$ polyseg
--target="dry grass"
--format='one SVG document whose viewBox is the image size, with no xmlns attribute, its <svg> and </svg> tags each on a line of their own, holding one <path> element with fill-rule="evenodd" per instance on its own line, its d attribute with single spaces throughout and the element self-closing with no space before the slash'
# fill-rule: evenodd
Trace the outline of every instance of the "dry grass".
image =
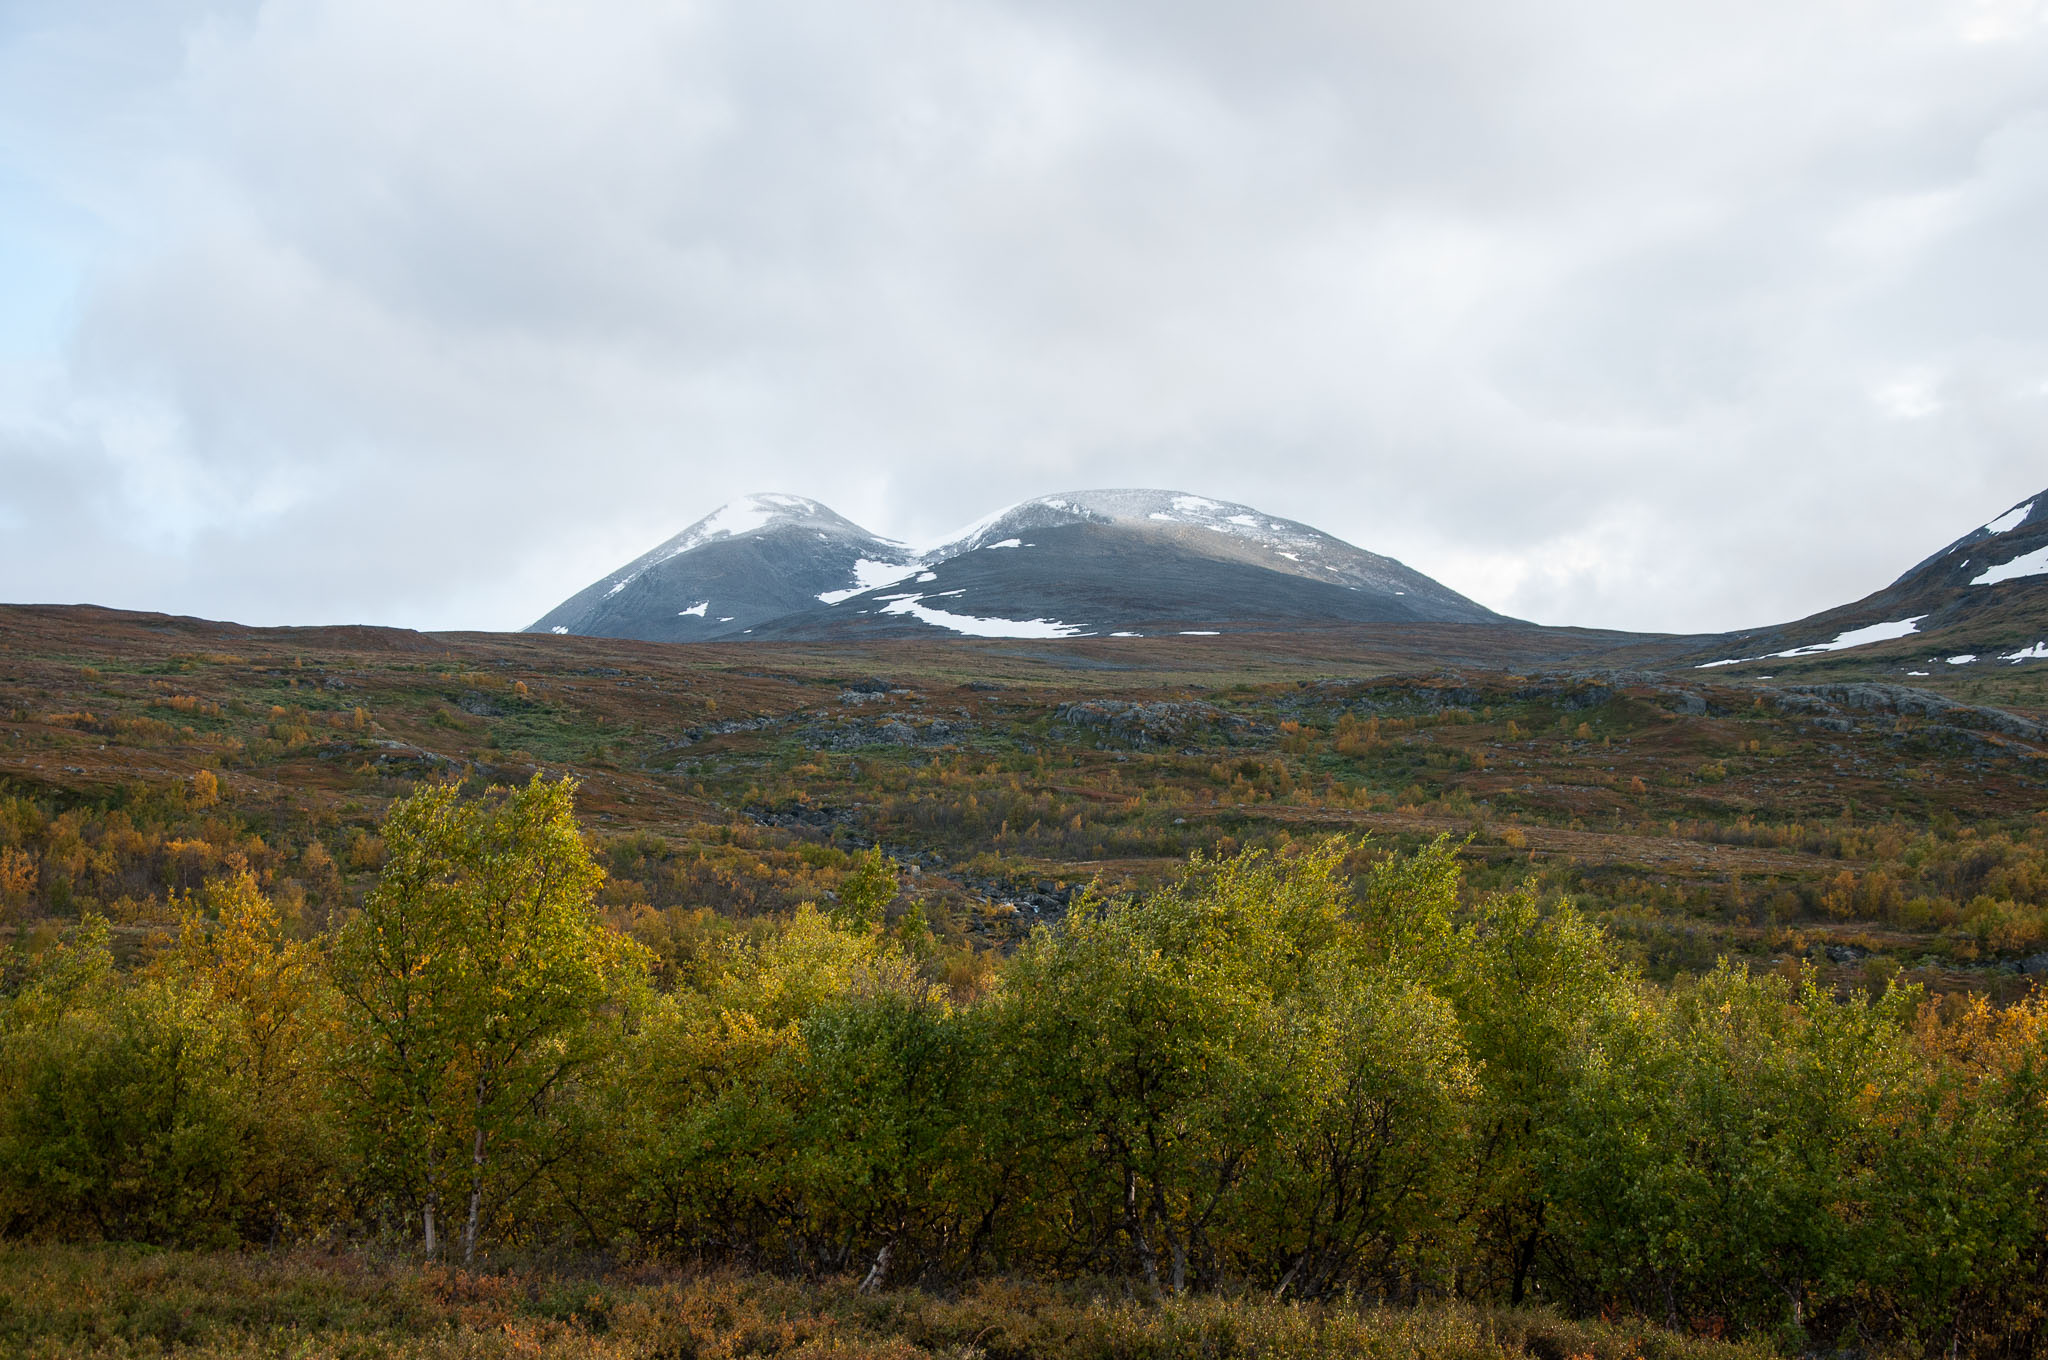
<svg viewBox="0 0 2048 1360">
<path fill-rule="evenodd" d="M 1211 1295 L 1144 1304 L 1074 1286 L 993 1281 L 950 1296 L 912 1290 L 863 1298 L 845 1281 L 806 1283 L 728 1273 L 693 1275 L 650 1269 L 601 1272 L 519 1269 L 471 1274 L 360 1254 L 210 1254 L 9 1245 L 0 1248 L 0 1353 L 40 1359 L 177 1355 L 192 1360 L 262 1357 L 436 1360 L 508 1357 L 616 1357 L 620 1360 L 751 1360 L 756 1357 L 841 1357 L 880 1360 L 1281 1360 L 1362 1356 L 1422 1360 L 1569 1360 L 1738 1360 L 1761 1352 L 1649 1328 L 1566 1321 L 1540 1311 L 1491 1311 L 1451 1304 L 1413 1308 L 1278 1305 Z"/>
</svg>

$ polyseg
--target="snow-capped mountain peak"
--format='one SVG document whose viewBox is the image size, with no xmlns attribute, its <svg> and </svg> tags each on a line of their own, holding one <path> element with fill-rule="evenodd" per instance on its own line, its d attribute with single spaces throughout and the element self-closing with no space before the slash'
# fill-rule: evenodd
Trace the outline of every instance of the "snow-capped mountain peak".
<svg viewBox="0 0 2048 1360">
<path fill-rule="evenodd" d="M 1007 507 L 920 551 L 870 533 L 806 497 L 761 494 L 722 507 L 560 606 L 534 626 L 537 630 L 685 641 L 737 635 L 813 636 L 926 626 L 989 636 L 1067 636 L 1189 624 L 1191 635 L 1215 635 L 1209 624 L 1266 626 L 1375 621 L 1491 622 L 1499 616 L 1398 562 L 1365 551 L 1308 526 L 1237 504 L 1176 490 L 1104 489 L 1039 497 Z"/>
<path fill-rule="evenodd" d="M 989 515 L 945 537 L 920 554 L 926 561 L 941 561 L 1013 536 L 1017 531 L 1075 523 L 1127 524 L 1155 528 L 1163 526 L 1205 529 L 1275 548 L 1328 537 L 1306 526 L 1262 514 L 1250 507 L 1172 490 L 1138 489 L 1102 489 L 1069 492 L 1026 500 Z"/>
<path fill-rule="evenodd" d="M 849 533 L 866 539 L 875 537 L 816 500 L 780 493 L 754 493 L 721 506 L 654 550 L 672 557 L 716 540 L 737 537 L 769 528 L 794 523 L 807 524 L 825 533 Z"/>
<path fill-rule="evenodd" d="M 569 599 L 533 625 L 533 630 L 668 641 L 694 641 L 745 634 L 765 622 L 818 605 L 818 595 L 851 586 L 859 590 L 878 568 L 904 562 L 909 555 L 902 545 L 877 537 L 814 499 L 779 493 L 758 493 L 727 503 Z"/>
<path fill-rule="evenodd" d="M 1170 490 L 1106 489 L 1069 492 L 1027 500 L 990 514 L 924 549 L 920 555 L 926 562 L 940 562 L 1038 528 L 1080 523 L 1121 524 L 1154 529 L 1166 527 L 1201 528 L 1253 539 L 1262 525 L 1300 530 L 1306 527 L 1267 518 L 1250 508 Z"/>
<path fill-rule="evenodd" d="M 1095 523 L 1167 538 L 1200 555 L 1241 562 L 1315 581 L 1397 596 L 1413 593 L 1460 616 L 1491 617 L 1488 612 L 1394 560 L 1361 549 L 1305 524 L 1268 514 L 1253 507 L 1176 490 L 1123 488 L 1064 492 L 1021 502 L 973 523 L 919 554 L 927 566 L 1027 537 L 1034 530 Z"/>
<path fill-rule="evenodd" d="M 608 577 L 608 594 L 618 594 L 649 569 L 711 543 L 740 538 L 767 530 L 797 526 L 814 530 L 821 539 L 856 539 L 864 543 L 888 544 L 815 500 L 782 493 L 754 493 L 723 505 Z"/>
</svg>

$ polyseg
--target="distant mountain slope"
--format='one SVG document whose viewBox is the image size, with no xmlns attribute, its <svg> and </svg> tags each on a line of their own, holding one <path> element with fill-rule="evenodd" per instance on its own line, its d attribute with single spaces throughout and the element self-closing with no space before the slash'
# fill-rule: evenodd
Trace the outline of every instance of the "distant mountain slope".
<svg viewBox="0 0 2048 1360">
<path fill-rule="evenodd" d="M 725 506 L 561 603 L 525 631 L 662 641 L 701 641 L 740 636 L 760 625 L 819 605 L 821 594 L 862 587 L 911 559 L 904 546 L 875 536 L 817 502 L 796 496 L 757 494 Z"/>
<path fill-rule="evenodd" d="M 1297 579 L 1338 586 L 1376 599 L 1378 604 L 1341 609 L 1338 616 L 1444 622 L 1501 622 L 1500 616 L 1396 560 L 1370 553 L 1304 524 L 1263 514 L 1251 507 L 1172 491 L 1124 489 L 1064 493 L 1023 502 L 977 523 L 925 555 L 928 562 L 948 562 L 975 551 L 1048 530 L 1085 526 L 1115 531 L 1109 535 L 1082 536 L 1101 548 L 1120 543 L 1157 548 L 1168 544 L 1189 555 L 1211 561 L 1235 563 Z M 1031 574 L 1042 581 L 1055 573 L 1042 565 Z M 1105 560 L 1097 568 L 1115 570 Z"/>
<path fill-rule="evenodd" d="M 1701 668 L 1745 667 L 1851 652 L 1861 659 L 1897 658 L 1902 666 L 1963 665 L 2048 659 L 2048 490 L 2014 506 L 1917 564 L 1888 586 L 1860 600 L 1791 623 L 1727 634 L 1698 644 L 1692 664 Z"/>
<path fill-rule="evenodd" d="M 1247 507 L 1173 491 L 1127 489 L 1068 493 L 1027 501 L 991 515 L 920 553 L 870 533 L 811 500 L 761 494 L 723 509 L 558 606 L 529 630 L 674 642 L 745 636 L 782 639 L 939 634 L 1038 637 L 1270 630 L 1345 623 L 1513 623 L 1392 559 L 1367 552 L 1312 528 Z"/>
</svg>

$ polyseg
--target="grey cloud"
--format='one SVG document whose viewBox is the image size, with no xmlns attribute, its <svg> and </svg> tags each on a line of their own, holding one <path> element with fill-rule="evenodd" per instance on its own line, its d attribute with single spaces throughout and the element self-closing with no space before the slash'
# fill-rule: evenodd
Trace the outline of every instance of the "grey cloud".
<svg viewBox="0 0 2048 1360">
<path fill-rule="evenodd" d="M 1548 621 L 1693 630 L 1779 620 L 1859 594 L 2048 479 L 2048 291 L 2038 246 L 2048 209 L 2048 28 L 2036 5 L 1558 4 L 881 3 L 710 0 L 508 12 L 478 0 L 255 0 L 140 15 L 123 6 L 19 5 L 0 30 L 0 74 L 62 66 L 65 80 L 0 81 L 0 155 L 44 193 L 105 222 L 72 336 L 48 381 L 0 382 L 0 511 L 45 527 L 0 549 L 0 597 L 82 598 L 268 621 L 321 619 L 511 627 L 734 494 L 776 488 L 815 496 L 878 531 L 927 537 L 1012 499 L 1078 485 L 1171 484 L 1257 504 L 1394 554 L 1498 608 Z"/>
</svg>

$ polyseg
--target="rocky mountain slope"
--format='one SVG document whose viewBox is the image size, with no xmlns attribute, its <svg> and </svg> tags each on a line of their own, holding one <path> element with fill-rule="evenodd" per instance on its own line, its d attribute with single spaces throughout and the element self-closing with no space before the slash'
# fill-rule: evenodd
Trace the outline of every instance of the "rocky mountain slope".
<svg viewBox="0 0 2048 1360">
<path fill-rule="evenodd" d="M 1907 571 L 1890 585 L 1860 600 L 1786 624 L 1689 641 L 1686 657 L 1694 667 L 1757 674 L 1840 652 L 1911 675 L 1929 674 L 1932 668 L 2048 660 L 2048 491 L 2044 491 L 1967 533 Z"/>
<path fill-rule="evenodd" d="M 920 551 L 869 533 L 813 500 L 760 494 L 722 509 L 567 600 L 528 630 L 661 641 L 960 635 L 987 637 L 1119 636 L 1267 631 L 1358 623 L 1512 623 L 1422 574 L 1312 528 L 1243 506 L 1170 490 L 1106 490 L 1043 497 L 1006 508 Z"/>
<path fill-rule="evenodd" d="M 795 496 L 757 494 L 723 507 L 561 603 L 525 631 L 680 642 L 744 635 L 762 624 L 814 609 L 836 592 L 860 589 L 862 578 L 879 579 L 912 560 L 907 548 L 866 531 L 818 502 Z"/>
<path fill-rule="evenodd" d="M 1536 627 L 1497 614 L 1404 565 L 1302 524 L 1175 490 L 1101 490 L 1036 498 L 1007 508 L 920 549 L 872 534 L 816 502 L 793 496 L 756 495 L 722 509 L 565 601 L 529 630 L 656 641 L 875 640 L 958 637 L 1029 639 L 1204 636 L 1255 632 L 1281 636 L 1362 628 L 1404 650 L 1470 660 L 1481 652 L 1504 664 L 1578 664 L 1654 670 L 1695 669 L 1744 676 L 1824 672 L 1898 683 L 1980 667 L 2048 660 L 2048 491 L 2009 507 L 1865 598 L 1788 623 L 1715 635 L 1638 635 Z"/>
</svg>

